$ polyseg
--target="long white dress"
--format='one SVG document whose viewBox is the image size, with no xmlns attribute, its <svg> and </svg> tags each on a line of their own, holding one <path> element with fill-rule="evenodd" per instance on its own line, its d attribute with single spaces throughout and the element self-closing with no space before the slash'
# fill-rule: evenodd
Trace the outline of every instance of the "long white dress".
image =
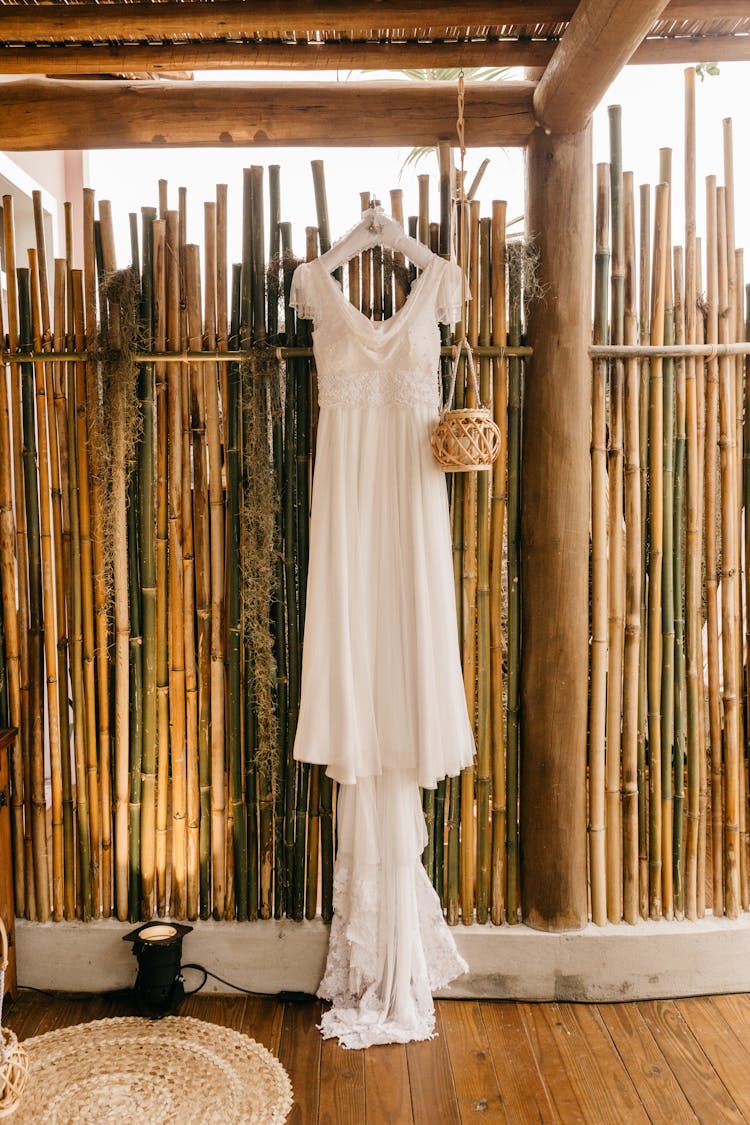
<svg viewBox="0 0 750 1125">
<path fill-rule="evenodd" d="M 334 1002 L 321 1024 L 324 1036 L 337 1036 L 347 1048 L 428 1038 L 435 1034 L 432 992 L 466 971 L 420 858 L 427 839 L 418 787 L 434 788 L 440 778 L 458 773 L 473 761 L 474 740 L 465 700 L 456 625 L 449 514 L 444 476 L 433 459 L 429 437 L 439 415 L 439 322 L 454 324 L 460 317 L 461 274 L 457 266 L 435 256 L 421 273 L 402 308 L 386 321 L 372 322 L 346 300 L 335 280 L 317 260 L 298 266 L 292 282 L 292 303 L 300 316 L 312 320 L 320 412 L 317 433 L 300 711 L 294 754 L 296 760 L 327 765 L 327 774 L 340 783 L 337 808 L 338 848 L 334 871 L 334 912 L 326 970 L 318 994 Z"/>
</svg>

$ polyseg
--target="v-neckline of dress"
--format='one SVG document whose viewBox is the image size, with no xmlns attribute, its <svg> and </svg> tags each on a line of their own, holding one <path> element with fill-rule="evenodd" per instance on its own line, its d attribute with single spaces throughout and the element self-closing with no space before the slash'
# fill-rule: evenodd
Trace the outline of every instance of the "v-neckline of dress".
<svg viewBox="0 0 750 1125">
<path fill-rule="evenodd" d="M 339 304 L 350 310 L 349 315 L 353 315 L 376 336 L 382 336 L 394 330 L 397 325 L 404 319 L 408 309 L 416 303 L 416 299 L 423 288 L 428 275 L 433 269 L 435 263 L 444 261 L 438 255 L 434 255 L 412 285 L 403 305 L 387 319 L 379 321 L 374 321 L 364 315 L 360 309 L 347 300 L 340 285 L 328 270 L 321 264 L 321 258 L 313 259 L 333 290 Z"/>
</svg>

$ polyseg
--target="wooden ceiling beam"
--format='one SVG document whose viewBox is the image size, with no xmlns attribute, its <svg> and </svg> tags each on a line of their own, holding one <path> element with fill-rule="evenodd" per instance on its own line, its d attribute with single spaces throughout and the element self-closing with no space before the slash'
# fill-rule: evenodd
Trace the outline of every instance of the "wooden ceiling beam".
<svg viewBox="0 0 750 1125">
<path fill-rule="evenodd" d="M 392 82 L 330 83 L 228 83 L 81 81 L 29 79 L 0 84 L 0 110 L 3 149 L 13 151 L 145 147 L 313 146 L 375 147 L 429 145 L 456 138 L 456 93 L 453 84 Z M 532 111 L 533 82 L 466 84 L 466 143 L 470 146 L 525 146 L 535 126 Z"/>
<path fill-rule="evenodd" d="M 583 129 L 611 83 L 630 58 L 666 5 L 666 0 L 629 0 L 628 4 L 619 0 L 581 0 L 536 88 L 534 96 L 534 111 L 537 121 L 547 132 L 561 134 L 576 133 Z"/>
<path fill-rule="evenodd" d="M 557 43 L 543 40 L 529 41 L 506 40 L 499 42 L 430 43 L 354 43 L 288 44 L 276 42 L 253 43 L 221 42 L 114 45 L 28 47 L 24 48 L 0 47 L 0 74 L 59 74 L 70 75 L 121 74 L 194 70 L 371 70 L 397 70 L 407 68 L 470 66 L 506 66 L 545 67 Z"/>
<path fill-rule="evenodd" d="M 211 5 L 164 0 L 159 3 L 100 4 L 4 4 L 0 9 L 0 42 L 13 43 L 61 42 L 176 38 L 230 38 L 283 35 L 296 31 L 346 32 L 379 28 L 404 29 L 429 28 L 434 35 L 448 28 L 513 25 L 527 27 L 568 21 L 577 7 L 575 0 L 494 0 L 465 0 L 458 9 L 451 9 L 450 16 L 437 23 L 435 0 L 381 0 L 377 5 L 353 0 L 290 0 L 282 7 L 255 0 L 219 0 Z M 676 21 L 704 21 L 712 18 L 739 19 L 748 17 L 747 0 L 671 0 L 664 17 Z"/>
<path fill-rule="evenodd" d="M 552 57 L 558 42 L 543 40 L 507 40 L 496 42 L 410 44 L 346 43 L 307 44 L 255 43 L 184 43 L 116 46 L 0 48 L 0 74 L 91 76 L 107 74 L 137 74 L 205 70 L 396 70 L 414 67 L 511 66 L 543 69 Z M 631 65 L 750 61 L 750 35 L 655 37 L 644 40 L 629 59 Z"/>
</svg>

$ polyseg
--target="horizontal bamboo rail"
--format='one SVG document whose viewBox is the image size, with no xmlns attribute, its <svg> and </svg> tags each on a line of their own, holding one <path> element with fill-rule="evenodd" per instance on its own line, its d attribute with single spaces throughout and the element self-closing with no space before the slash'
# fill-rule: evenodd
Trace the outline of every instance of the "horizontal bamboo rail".
<svg viewBox="0 0 750 1125">
<path fill-rule="evenodd" d="M 170 73 L 198 70 L 347 70 L 507 66 L 537 68 L 546 66 L 557 48 L 558 40 L 505 38 L 447 42 L 322 42 L 314 40 L 289 42 L 179 41 L 142 44 L 88 44 L 77 46 L 0 47 L 0 74 L 72 75 Z M 656 36 L 645 39 L 629 58 L 629 65 L 696 63 L 709 58 L 717 62 L 744 61 L 750 59 L 750 37 L 744 35 L 720 34 L 701 36 Z"/>
<path fill-rule="evenodd" d="M 143 147 L 320 146 L 355 146 L 363 142 L 362 122 L 367 121 L 367 143 L 372 146 L 434 145 L 437 139 L 455 140 L 456 98 L 453 82 L 277 83 L 231 83 L 80 81 L 28 79 L 0 85 L 0 112 L 3 118 L 3 148 L 10 151 Z M 468 146 L 524 146 L 536 126 L 532 110 L 533 82 L 467 83 L 465 92 L 466 142 Z"/>
<path fill-rule="evenodd" d="M 670 356 L 674 358 L 697 357 L 712 359 L 724 356 L 741 356 L 750 354 L 750 342 L 737 342 L 726 344 L 676 344 L 654 345 L 593 345 L 588 349 L 591 359 L 614 358 L 653 358 Z"/>
<path fill-rule="evenodd" d="M 136 363 L 166 362 L 185 363 L 235 362 L 245 356 L 254 354 L 252 349 L 238 349 L 233 351 L 223 350 L 188 350 L 177 353 L 159 352 L 134 352 L 130 358 Z M 41 352 L 23 352 L 25 361 L 43 360 L 47 362 L 56 361 L 86 361 L 96 357 L 94 353 L 83 351 L 45 351 Z M 514 356 L 527 358 L 534 353 L 532 348 L 524 346 L 475 345 L 472 349 L 475 355 L 499 358 Z M 308 358 L 313 356 L 313 347 L 278 346 L 273 348 L 273 355 L 278 361 L 290 358 Z M 0 350 L 0 363 L 18 362 L 21 353 Z M 452 357 L 456 351 L 455 345 L 441 347 L 441 356 Z"/>
</svg>

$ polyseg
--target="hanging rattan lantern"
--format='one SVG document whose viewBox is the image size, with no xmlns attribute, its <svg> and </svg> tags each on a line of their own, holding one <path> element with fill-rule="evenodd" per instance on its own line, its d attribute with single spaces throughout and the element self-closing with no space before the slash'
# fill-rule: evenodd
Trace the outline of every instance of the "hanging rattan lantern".
<svg viewBox="0 0 750 1125">
<path fill-rule="evenodd" d="M 489 409 L 481 405 L 479 390 L 472 352 L 462 337 L 454 355 L 448 403 L 453 396 L 461 351 L 465 349 L 478 405 L 476 407 L 450 410 L 445 407 L 441 410 L 440 419 L 431 436 L 431 446 L 437 462 L 445 472 L 463 472 L 488 470 L 500 453 L 501 432 L 493 420 Z"/>
</svg>

